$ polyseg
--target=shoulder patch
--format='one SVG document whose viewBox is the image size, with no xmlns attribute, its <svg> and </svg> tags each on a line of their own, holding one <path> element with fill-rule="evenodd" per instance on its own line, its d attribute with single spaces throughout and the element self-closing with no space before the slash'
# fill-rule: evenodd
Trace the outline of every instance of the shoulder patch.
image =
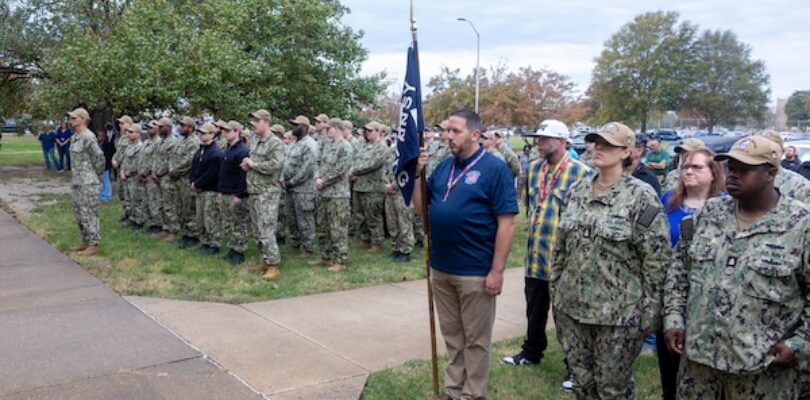
<svg viewBox="0 0 810 400">
<path fill-rule="evenodd" d="M 649 228 L 660 210 L 659 207 L 652 205 L 647 205 L 640 215 L 637 220 L 637 222 L 646 228 Z"/>
<path fill-rule="evenodd" d="M 691 241 L 693 237 L 694 233 L 694 218 L 691 216 L 683 219 L 680 223 L 680 234 L 681 240 Z"/>
</svg>

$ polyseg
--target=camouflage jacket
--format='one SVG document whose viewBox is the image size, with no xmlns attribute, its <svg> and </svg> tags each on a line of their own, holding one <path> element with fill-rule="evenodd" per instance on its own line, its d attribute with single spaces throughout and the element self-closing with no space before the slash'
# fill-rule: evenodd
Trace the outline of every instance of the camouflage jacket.
<svg viewBox="0 0 810 400">
<path fill-rule="evenodd" d="M 310 193 L 315 192 L 314 181 L 319 159 L 319 144 L 311 136 L 307 135 L 290 146 L 289 152 L 287 157 L 284 161 L 283 174 L 283 179 L 287 184 L 287 191 L 298 193 Z"/>
<path fill-rule="evenodd" d="M 513 177 L 518 177 L 520 174 L 520 162 L 518 157 L 513 150 L 506 141 L 505 141 L 498 146 L 498 150 L 509 167 L 512 173 Z"/>
<path fill-rule="evenodd" d="M 166 138 L 162 138 L 161 142 L 158 147 L 154 160 L 153 171 L 158 177 L 162 177 L 169 173 L 169 160 L 174 151 L 175 147 L 179 141 L 173 134 L 169 134 Z"/>
<path fill-rule="evenodd" d="M 251 195 L 269 193 L 278 193 L 282 192 L 280 181 L 281 168 L 284 161 L 284 144 L 275 135 L 271 134 L 264 138 L 258 138 L 255 144 L 251 149 L 249 158 L 253 161 L 254 167 L 248 170 L 246 175 L 247 193 Z"/>
<path fill-rule="evenodd" d="M 426 177 L 429 177 L 438 165 L 440 163 L 450 156 L 452 155 L 447 143 L 443 143 L 440 141 L 436 140 L 428 146 L 427 151 L 429 156 L 427 166 L 426 164 L 425 173 Z"/>
<path fill-rule="evenodd" d="M 674 189 L 677 185 L 680 178 L 680 168 L 674 169 L 668 172 L 666 175 L 664 183 L 661 188 L 661 192 L 663 193 L 670 190 Z"/>
<path fill-rule="evenodd" d="M 738 231 L 735 214 L 737 201 L 731 197 L 711 198 L 695 215 L 681 222 L 681 237 L 667 275 L 664 316 L 665 329 L 685 328 L 685 355 L 689 360 L 729 373 L 760 371 L 768 367 L 773 358 L 765 354 L 774 345 L 782 339 L 800 360 L 810 355 L 810 217 L 810 207 L 787 196 L 781 196 L 776 207 L 742 231 Z"/>
<path fill-rule="evenodd" d="M 143 142 L 143 147 L 140 153 L 140 158 L 138 162 L 138 174 L 145 176 L 149 176 L 154 171 L 158 156 L 158 152 L 162 140 L 158 134 L 155 137 Z"/>
<path fill-rule="evenodd" d="M 355 157 L 355 165 L 351 171 L 357 176 L 353 186 L 353 190 L 359 192 L 385 192 L 385 168 L 389 167 L 390 148 L 386 146 L 383 140 L 379 140 L 378 142 L 372 145 L 366 144 L 359 157 Z"/>
<path fill-rule="evenodd" d="M 140 141 L 134 142 L 136 143 L 131 142 L 128 144 L 122 158 L 120 170 L 122 174 L 126 175 L 128 177 L 135 177 L 139 172 L 139 165 L 142 151 L 144 147 L 144 143 Z"/>
<path fill-rule="evenodd" d="M 115 152 L 112 159 L 114 161 L 120 166 L 126 148 L 129 143 L 129 139 L 127 137 L 123 132 L 119 132 L 116 138 L 114 143 L 116 151 Z"/>
<path fill-rule="evenodd" d="M 184 177 L 188 175 L 190 171 L 194 156 L 199 148 L 200 144 L 198 137 L 194 134 L 190 134 L 189 136 L 179 139 L 175 145 L 172 153 L 169 159 L 169 172 L 174 174 L 180 177 Z"/>
<path fill-rule="evenodd" d="M 352 146 L 348 141 L 342 139 L 337 142 L 330 142 L 325 145 L 324 150 L 317 173 L 317 178 L 323 180 L 323 186 L 320 192 L 321 197 L 338 198 L 350 198 L 350 193 L 349 188 L 348 173 L 351 162 Z"/>
<path fill-rule="evenodd" d="M 774 181 L 774 185 L 781 193 L 805 203 L 810 204 L 810 182 L 801 175 L 793 171 L 780 167 Z"/>
<path fill-rule="evenodd" d="M 105 159 L 103 152 L 98 144 L 96 137 L 88 128 L 71 136 L 70 152 L 72 166 L 71 173 L 72 186 L 96 185 L 100 184 L 99 176 L 104 170 Z"/>
<path fill-rule="evenodd" d="M 224 136 L 215 140 L 216 145 L 223 151 L 223 154 L 227 151 L 228 147 L 228 143 Z"/>
<path fill-rule="evenodd" d="M 671 261 L 671 248 L 667 218 L 655 193 L 650 186 L 628 175 L 623 175 L 616 184 L 596 197 L 593 193 L 593 183 L 596 178 L 579 180 L 569 189 L 563 201 L 556 243 L 553 251 L 551 270 L 552 298 L 556 312 L 562 312 L 581 323 L 608 326 L 638 326 L 643 330 L 657 328 L 660 324 L 666 268 Z"/>
</svg>

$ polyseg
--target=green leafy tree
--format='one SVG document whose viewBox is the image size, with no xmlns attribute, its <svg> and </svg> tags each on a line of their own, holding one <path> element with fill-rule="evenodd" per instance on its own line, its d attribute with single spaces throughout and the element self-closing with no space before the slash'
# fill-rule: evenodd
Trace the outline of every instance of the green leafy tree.
<svg viewBox="0 0 810 400">
<path fill-rule="evenodd" d="M 719 124 L 734 125 L 751 120 L 761 123 L 766 118 L 768 97 L 770 90 L 768 86 L 769 80 L 764 63 L 758 60 L 752 60 L 750 47 L 738 41 L 735 34 L 729 31 L 720 32 L 707 30 L 694 43 L 695 61 L 693 65 L 694 73 L 685 105 L 697 112 L 706 123 L 710 133 Z"/>
<path fill-rule="evenodd" d="M 810 90 L 805 91 L 795 91 L 788 99 L 785 106 L 785 112 L 787 115 L 789 121 L 803 121 L 810 120 Z"/>
<path fill-rule="evenodd" d="M 691 45 L 697 27 L 687 22 L 678 23 L 679 15 L 674 12 L 658 11 L 639 15 L 630 23 L 626 24 L 605 43 L 605 48 L 597 59 L 590 91 L 595 109 L 594 122 L 601 123 L 615 120 L 639 124 L 642 132 L 646 131 L 648 120 L 651 114 L 672 109 L 678 109 L 686 94 L 691 74 L 690 68 L 693 58 Z"/>
</svg>

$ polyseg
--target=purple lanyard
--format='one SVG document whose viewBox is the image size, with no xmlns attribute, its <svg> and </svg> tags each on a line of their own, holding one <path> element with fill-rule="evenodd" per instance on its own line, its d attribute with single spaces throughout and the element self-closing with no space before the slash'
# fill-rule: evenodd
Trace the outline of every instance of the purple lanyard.
<svg viewBox="0 0 810 400">
<path fill-rule="evenodd" d="M 453 178 L 455 174 L 455 163 L 452 163 L 447 185 L 447 189 L 443 198 L 443 201 L 447 201 L 449 194 L 452 189 L 471 168 L 477 164 L 487 151 L 482 150 L 478 157 L 471 162 L 457 177 Z"/>
</svg>

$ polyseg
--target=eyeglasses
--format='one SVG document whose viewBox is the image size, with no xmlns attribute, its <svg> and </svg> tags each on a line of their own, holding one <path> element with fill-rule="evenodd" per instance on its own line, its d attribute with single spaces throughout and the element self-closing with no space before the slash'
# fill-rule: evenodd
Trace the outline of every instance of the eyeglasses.
<svg viewBox="0 0 810 400">
<path fill-rule="evenodd" d="M 682 171 L 692 170 L 696 172 L 700 172 L 706 169 L 707 169 L 708 166 L 703 164 L 684 164 L 681 168 Z"/>
</svg>

